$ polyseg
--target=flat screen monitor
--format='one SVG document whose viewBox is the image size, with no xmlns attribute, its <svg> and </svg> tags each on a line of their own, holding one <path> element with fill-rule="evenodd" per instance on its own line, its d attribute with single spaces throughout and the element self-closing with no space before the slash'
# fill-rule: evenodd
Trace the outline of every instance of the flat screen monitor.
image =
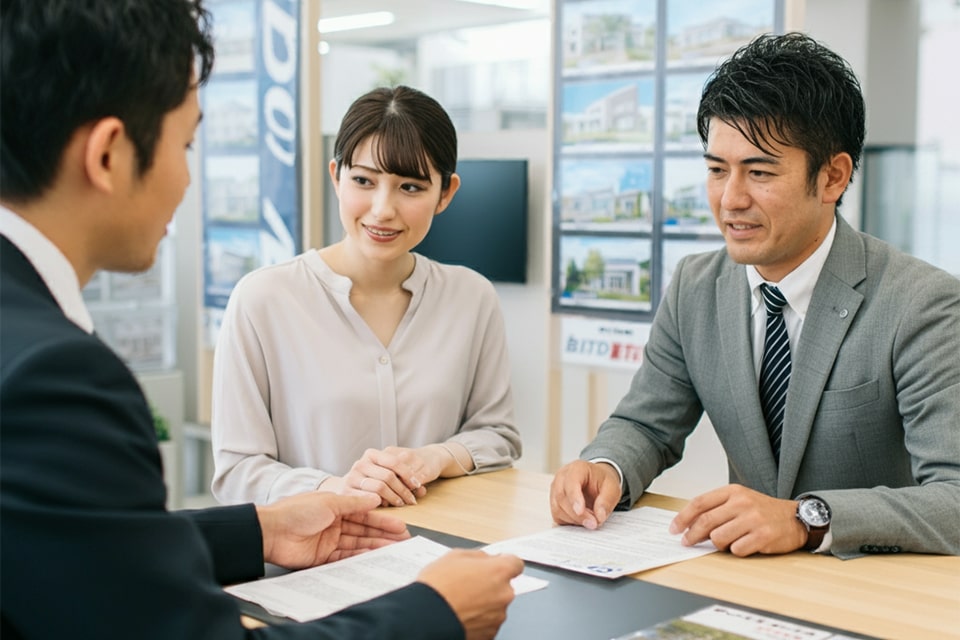
<svg viewBox="0 0 960 640">
<path fill-rule="evenodd" d="M 434 218 L 431 228 L 424 240 L 414 251 L 442 263 L 462 265 L 473 269 L 495 282 L 522 283 L 526 281 L 527 246 L 527 159 L 459 159 L 457 165 L 457 173 L 461 178 L 461 186 L 446 210 Z"/>
</svg>

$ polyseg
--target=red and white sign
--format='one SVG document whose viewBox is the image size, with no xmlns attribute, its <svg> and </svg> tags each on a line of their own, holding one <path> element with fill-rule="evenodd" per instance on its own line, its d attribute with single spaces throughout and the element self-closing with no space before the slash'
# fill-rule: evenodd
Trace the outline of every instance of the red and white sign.
<svg viewBox="0 0 960 640">
<path fill-rule="evenodd" d="M 561 358 L 565 363 L 617 369 L 636 370 L 643 361 L 643 349 L 649 337 L 650 323 L 634 323 L 592 319 L 583 317 L 564 316 L 561 320 Z"/>
</svg>

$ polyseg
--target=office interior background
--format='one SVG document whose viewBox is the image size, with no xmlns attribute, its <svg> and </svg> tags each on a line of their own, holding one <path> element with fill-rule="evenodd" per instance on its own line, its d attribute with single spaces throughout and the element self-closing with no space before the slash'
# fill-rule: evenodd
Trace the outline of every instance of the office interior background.
<svg viewBox="0 0 960 640">
<path fill-rule="evenodd" d="M 458 129 L 461 159 L 524 159 L 527 164 L 526 278 L 523 283 L 495 283 L 506 322 L 517 421 L 525 443 L 520 468 L 548 473 L 577 455 L 628 388 L 631 372 L 565 362 L 561 351 L 560 316 L 553 308 L 554 203 L 561 187 L 554 181 L 558 38 L 557 17 L 561 0 L 301 0 L 300 126 L 303 249 L 336 242 L 340 236 L 336 205 L 325 167 L 339 121 L 351 101 L 375 86 L 403 83 L 422 89 L 445 105 Z M 803 30 L 845 56 L 861 79 L 867 102 L 867 136 L 864 162 L 842 203 L 841 214 L 854 225 L 952 273 L 960 273 L 960 129 L 955 125 L 960 92 L 952 66 L 960 56 L 960 0 L 783 0 L 777 4 L 784 30 Z M 213 340 L 203 315 L 203 185 L 198 179 L 200 149 L 192 154 L 193 183 L 161 248 L 156 268 L 141 277 L 102 274 L 84 291 L 99 331 L 130 361 L 155 409 L 169 427 L 171 439 L 162 445 L 172 508 L 213 504 L 208 492 L 213 463 L 209 448 L 210 392 Z M 706 418 L 687 443 L 683 461 L 660 477 L 650 490 L 687 498 L 727 482 L 726 458 Z M 320 34 L 315 27 L 319 19 L 376 13 L 389 24 Z M 694 12 L 699 2 L 668 0 Z M 711 0 L 710 5 L 742 5 L 742 0 Z"/>
</svg>

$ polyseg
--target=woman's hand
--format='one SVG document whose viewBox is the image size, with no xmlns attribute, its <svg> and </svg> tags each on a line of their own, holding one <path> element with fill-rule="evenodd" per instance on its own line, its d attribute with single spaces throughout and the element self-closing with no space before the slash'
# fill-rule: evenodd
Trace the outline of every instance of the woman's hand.
<svg viewBox="0 0 960 640">
<path fill-rule="evenodd" d="M 342 479 L 341 493 L 355 490 L 377 494 L 381 497 L 383 506 L 402 506 L 415 503 L 426 494 L 426 484 L 440 477 L 449 477 L 467 474 L 473 466 L 473 460 L 466 448 L 456 443 L 431 444 L 421 448 L 389 447 L 381 450 L 368 448 L 361 458 L 352 465 L 351 469 Z"/>
</svg>

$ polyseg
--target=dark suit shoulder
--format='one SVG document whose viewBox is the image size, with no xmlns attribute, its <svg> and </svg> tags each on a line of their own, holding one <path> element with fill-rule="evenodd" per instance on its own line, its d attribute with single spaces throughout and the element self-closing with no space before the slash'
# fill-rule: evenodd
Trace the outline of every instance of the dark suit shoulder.
<svg viewBox="0 0 960 640">
<path fill-rule="evenodd" d="M 5 371 L 16 364 L 20 358 L 38 348 L 55 348 L 54 344 L 71 341 L 98 343 L 107 351 L 112 353 L 107 346 L 86 332 L 66 317 L 37 273 L 17 249 L 4 239 L 4 244 L 13 247 L 3 251 L 2 283 L 0 287 L 0 366 Z"/>
<path fill-rule="evenodd" d="M 68 320 L 44 288 L 5 269 L 2 296 L 0 395 L 0 507 L 4 541 L 0 548 L 0 587 L 4 594 L 2 615 L 5 635 L 31 637 L 71 637 L 80 629 L 91 638 L 241 637 L 236 604 L 216 585 L 208 547 L 191 520 L 166 513 L 161 463 L 149 410 L 135 377 L 109 347 Z"/>
</svg>

